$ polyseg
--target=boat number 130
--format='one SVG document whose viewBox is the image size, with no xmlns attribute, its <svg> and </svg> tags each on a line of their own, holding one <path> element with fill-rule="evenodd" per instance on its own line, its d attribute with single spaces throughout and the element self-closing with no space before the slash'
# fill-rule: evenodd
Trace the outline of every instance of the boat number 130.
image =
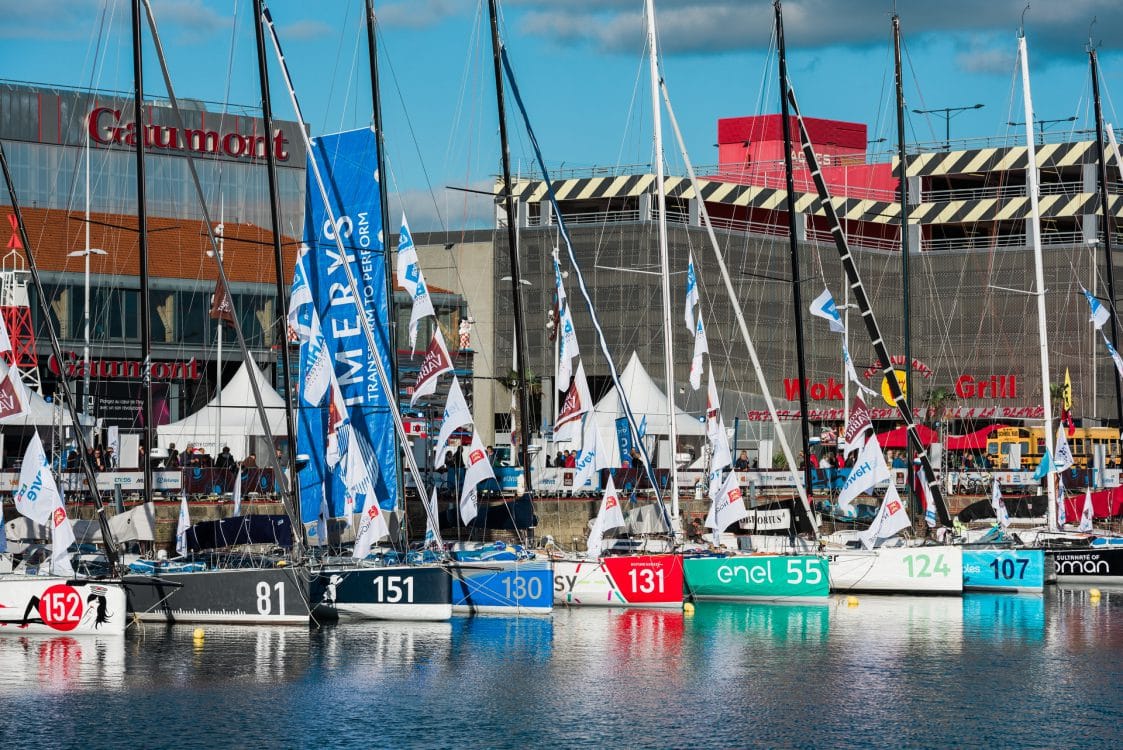
<svg viewBox="0 0 1123 750">
<path fill-rule="evenodd" d="M 944 559 L 943 554 L 937 554 L 934 564 L 929 554 L 905 555 L 904 561 L 908 568 L 908 577 L 913 578 L 924 578 L 938 575 L 946 577 L 950 574 L 950 569 Z"/>
<path fill-rule="evenodd" d="M 639 569 L 630 569 L 628 573 L 633 591 L 644 594 L 660 593 L 664 593 L 664 571 L 661 569 L 641 568 Z"/>
</svg>

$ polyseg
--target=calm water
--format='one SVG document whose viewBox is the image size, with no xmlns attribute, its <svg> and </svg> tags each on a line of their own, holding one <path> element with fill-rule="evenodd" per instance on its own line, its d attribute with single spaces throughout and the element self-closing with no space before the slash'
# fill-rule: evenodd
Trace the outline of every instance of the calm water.
<svg viewBox="0 0 1123 750">
<path fill-rule="evenodd" d="M 146 628 L 120 640 L 0 637 L 0 738 L 10 747 L 427 747 L 778 747 L 1119 746 L 1123 696 L 1123 591 L 1105 591 L 1100 604 L 1092 604 L 1086 591 L 1061 589 L 1042 597 L 975 595 L 959 598 L 862 597 L 857 608 L 833 597 L 825 606 L 700 604 L 692 618 L 678 612 L 562 610 L 547 618 L 476 618 L 437 624 L 366 623 L 317 629 L 208 627 L 203 646 L 193 644 L 192 627 Z"/>
</svg>

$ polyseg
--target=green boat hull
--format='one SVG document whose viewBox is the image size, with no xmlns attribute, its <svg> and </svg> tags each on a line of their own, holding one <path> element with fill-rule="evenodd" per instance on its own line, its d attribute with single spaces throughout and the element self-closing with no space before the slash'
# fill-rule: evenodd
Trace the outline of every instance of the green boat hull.
<svg viewBox="0 0 1123 750">
<path fill-rule="evenodd" d="M 689 595 L 698 600 L 727 600 L 740 601 L 825 599 L 829 593 L 828 563 L 825 558 L 811 555 L 755 555 L 747 556 L 684 558 L 685 587 Z"/>
</svg>

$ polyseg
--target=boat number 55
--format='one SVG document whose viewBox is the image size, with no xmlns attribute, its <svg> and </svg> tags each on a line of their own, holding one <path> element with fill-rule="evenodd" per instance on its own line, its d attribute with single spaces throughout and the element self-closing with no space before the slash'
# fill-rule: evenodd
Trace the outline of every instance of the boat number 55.
<svg viewBox="0 0 1123 750">
<path fill-rule="evenodd" d="M 390 603 L 396 603 L 404 601 L 411 604 L 414 600 L 414 582 L 412 577 L 390 575 L 383 577 L 377 577 L 373 579 L 376 601 Z"/>
<path fill-rule="evenodd" d="M 801 559 L 796 558 L 787 560 L 787 569 L 788 581 L 790 584 L 797 585 L 805 582 L 809 585 L 817 585 L 822 582 L 822 573 L 817 560 L 809 558 Z"/>
<path fill-rule="evenodd" d="M 924 578 L 936 575 L 947 577 L 950 573 L 950 568 L 945 561 L 943 554 L 937 554 L 934 564 L 929 554 L 905 555 L 904 561 L 908 568 L 908 577 L 913 578 Z"/>
</svg>

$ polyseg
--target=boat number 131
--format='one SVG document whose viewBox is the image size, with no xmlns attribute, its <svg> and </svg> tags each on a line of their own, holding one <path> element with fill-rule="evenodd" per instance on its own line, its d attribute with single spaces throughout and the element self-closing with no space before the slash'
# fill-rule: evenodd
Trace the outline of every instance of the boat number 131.
<svg viewBox="0 0 1123 750">
<path fill-rule="evenodd" d="M 633 591 L 644 594 L 660 593 L 664 593 L 664 571 L 661 569 L 641 568 L 639 569 L 630 569 L 628 573 Z"/>
<path fill-rule="evenodd" d="M 938 575 L 946 577 L 950 574 L 950 569 L 944 559 L 943 554 L 937 554 L 934 564 L 929 554 L 905 555 L 904 561 L 908 568 L 908 577 L 913 578 L 924 578 Z"/>
</svg>

